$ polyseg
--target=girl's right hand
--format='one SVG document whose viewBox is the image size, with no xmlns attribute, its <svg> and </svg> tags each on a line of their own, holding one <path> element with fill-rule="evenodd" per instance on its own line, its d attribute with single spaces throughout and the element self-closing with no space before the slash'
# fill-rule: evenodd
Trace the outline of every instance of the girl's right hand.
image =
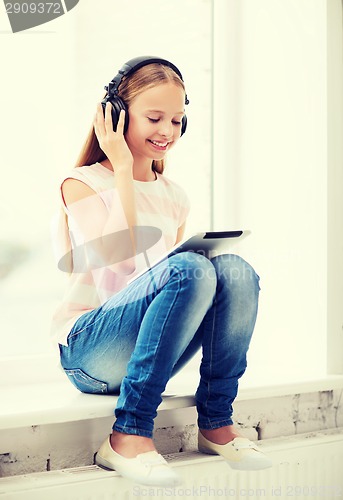
<svg viewBox="0 0 343 500">
<path fill-rule="evenodd" d="M 116 132 L 114 132 L 111 111 L 111 103 L 107 102 L 105 109 L 105 118 L 101 103 L 98 103 L 94 123 L 94 128 L 100 147 L 104 152 L 115 170 L 133 167 L 133 157 L 124 136 L 125 111 L 121 109 Z"/>
</svg>

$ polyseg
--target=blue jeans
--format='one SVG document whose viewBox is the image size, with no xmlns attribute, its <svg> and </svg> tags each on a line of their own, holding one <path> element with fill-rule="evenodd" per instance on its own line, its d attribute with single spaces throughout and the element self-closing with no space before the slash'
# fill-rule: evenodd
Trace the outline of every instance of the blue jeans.
<svg viewBox="0 0 343 500">
<path fill-rule="evenodd" d="M 202 359 L 200 367 L 200 381 L 196 394 L 199 428 L 212 429 L 232 424 L 232 404 L 238 392 L 238 381 L 246 369 L 246 357 L 257 314 L 259 287 L 259 277 L 248 263 L 236 255 L 226 254 L 210 259 L 192 252 L 184 252 L 169 258 L 168 265 L 160 264 L 154 269 L 154 274 L 147 273 L 110 298 L 103 306 L 86 313 L 77 320 L 68 337 L 68 346 L 60 345 L 61 363 L 71 382 L 82 392 L 92 393 L 119 394 L 115 413 L 116 419 L 113 429 L 123 433 L 152 437 L 154 419 L 168 380 L 183 367 L 202 346 Z"/>
</svg>

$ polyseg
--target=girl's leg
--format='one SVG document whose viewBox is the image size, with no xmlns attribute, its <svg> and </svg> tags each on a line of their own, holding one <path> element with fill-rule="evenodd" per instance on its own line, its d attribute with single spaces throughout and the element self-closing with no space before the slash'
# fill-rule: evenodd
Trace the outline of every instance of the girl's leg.
<svg viewBox="0 0 343 500">
<path fill-rule="evenodd" d="M 172 374 L 175 365 L 182 355 L 191 341 L 212 304 L 216 288 L 216 276 L 213 266 L 209 260 L 200 255 L 192 253 L 180 253 L 169 260 L 170 276 L 167 282 L 150 303 L 140 326 L 134 350 L 127 366 L 127 373 L 122 382 L 120 390 L 120 394 L 115 412 L 117 419 L 112 429 L 129 434 L 137 434 L 151 437 L 153 430 L 153 420 L 157 413 L 157 408 L 162 399 L 161 395 Z"/>
<path fill-rule="evenodd" d="M 222 440 L 227 442 L 227 436 L 231 435 L 231 439 L 238 435 L 232 424 L 232 404 L 237 394 L 238 388 L 238 381 L 246 369 L 246 355 L 256 320 L 259 290 L 259 278 L 250 265 L 241 258 L 235 255 L 228 254 L 216 257 L 211 261 L 215 269 L 217 277 L 217 287 L 215 299 L 212 306 L 208 311 L 196 334 L 174 368 L 174 375 L 180 370 L 202 346 L 201 379 L 196 395 L 199 427 L 203 430 L 204 435 L 209 436 L 209 431 L 218 443 Z"/>
<path fill-rule="evenodd" d="M 217 286 L 216 297 L 213 305 L 206 315 L 200 329 L 203 335 L 203 357 L 200 368 L 201 379 L 196 394 L 199 430 L 198 447 L 201 452 L 212 454 L 220 454 L 233 469 L 240 470 L 261 470 L 272 466 L 272 461 L 252 442 L 238 433 L 233 426 L 232 417 L 232 404 L 237 394 L 238 388 L 238 381 L 246 369 L 246 356 L 256 320 L 259 290 L 259 278 L 249 264 L 242 259 L 232 255 L 224 255 L 213 259 L 212 263 L 216 270 L 217 280 Z"/>
<path fill-rule="evenodd" d="M 217 287 L 215 301 L 202 322 L 200 329 L 203 340 L 203 355 L 200 370 L 201 379 L 196 394 L 199 427 L 206 435 L 206 430 L 213 430 L 212 435 L 220 439 L 219 428 L 225 428 L 227 436 L 233 431 L 232 427 L 232 404 L 238 392 L 238 381 L 245 371 L 247 364 L 246 357 L 257 316 L 259 288 L 259 278 L 251 266 L 239 256 L 227 254 L 216 257 L 211 261 L 216 271 L 217 279 Z"/>
<path fill-rule="evenodd" d="M 176 363 L 187 347 L 212 304 L 216 286 L 216 275 L 213 266 L 209 260 L 199 255 L 187 252 L 173 256 L 168 263 L 155 268 L 153 278 L 147 274 L 138 279 L 124 290 L 113 297 L 100 308 L 84 315 L 77 321 L 68 339 L 68 347 L 61 346 L 61 362 L 67 374 L 79 389 L 84 392 L 117 393 L 120 386 L 120 394 L 115 412 L 117 419 L 113 429 L 122 433 L 151 437 L 157 408 L 161 401 L 161 395 Z"/>
</svg>

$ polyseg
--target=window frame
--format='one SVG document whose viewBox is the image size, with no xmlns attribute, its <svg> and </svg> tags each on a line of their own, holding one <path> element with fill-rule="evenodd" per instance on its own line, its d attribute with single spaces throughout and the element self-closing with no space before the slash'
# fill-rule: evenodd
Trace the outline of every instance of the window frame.
<svg viewBox="0 0 343 500">
<path fill-rule="evenodd" d="M 326 4 L 327 10 L 327 150 L 328 182 L 327 186 L 328 214 L 327 225 L 328 229 L 327 236 L 327 364 L 328 374 L 343 374 L 343 333 L 343 280 L 337 277 L 343 277 L 343 200 L 341 189 L 343 182 L 343 146 L 342 142 L 343 128 L 343 6 L 342 0 L 327 0 Z"/>
</svg>

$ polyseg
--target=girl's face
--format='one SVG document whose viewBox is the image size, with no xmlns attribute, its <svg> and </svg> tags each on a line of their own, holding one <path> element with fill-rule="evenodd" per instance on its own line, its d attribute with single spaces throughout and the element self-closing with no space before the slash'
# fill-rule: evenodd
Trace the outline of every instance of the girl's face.
<svg viewBox="0 0 343 500">
<path fill-rule="evenodd" d="M 128 145 L 135 160 L 161 160 L 166 154 L 169 149 L 176 143 L 180 136 L 181 132 L 181 124 L 184 113 L 185 94 L 182 88 L 172 82 L 168 82 L 149 89 L 138 95 L 132 102 L 129 108 L 129 126 L 125 138 Z"/>
</svg>

